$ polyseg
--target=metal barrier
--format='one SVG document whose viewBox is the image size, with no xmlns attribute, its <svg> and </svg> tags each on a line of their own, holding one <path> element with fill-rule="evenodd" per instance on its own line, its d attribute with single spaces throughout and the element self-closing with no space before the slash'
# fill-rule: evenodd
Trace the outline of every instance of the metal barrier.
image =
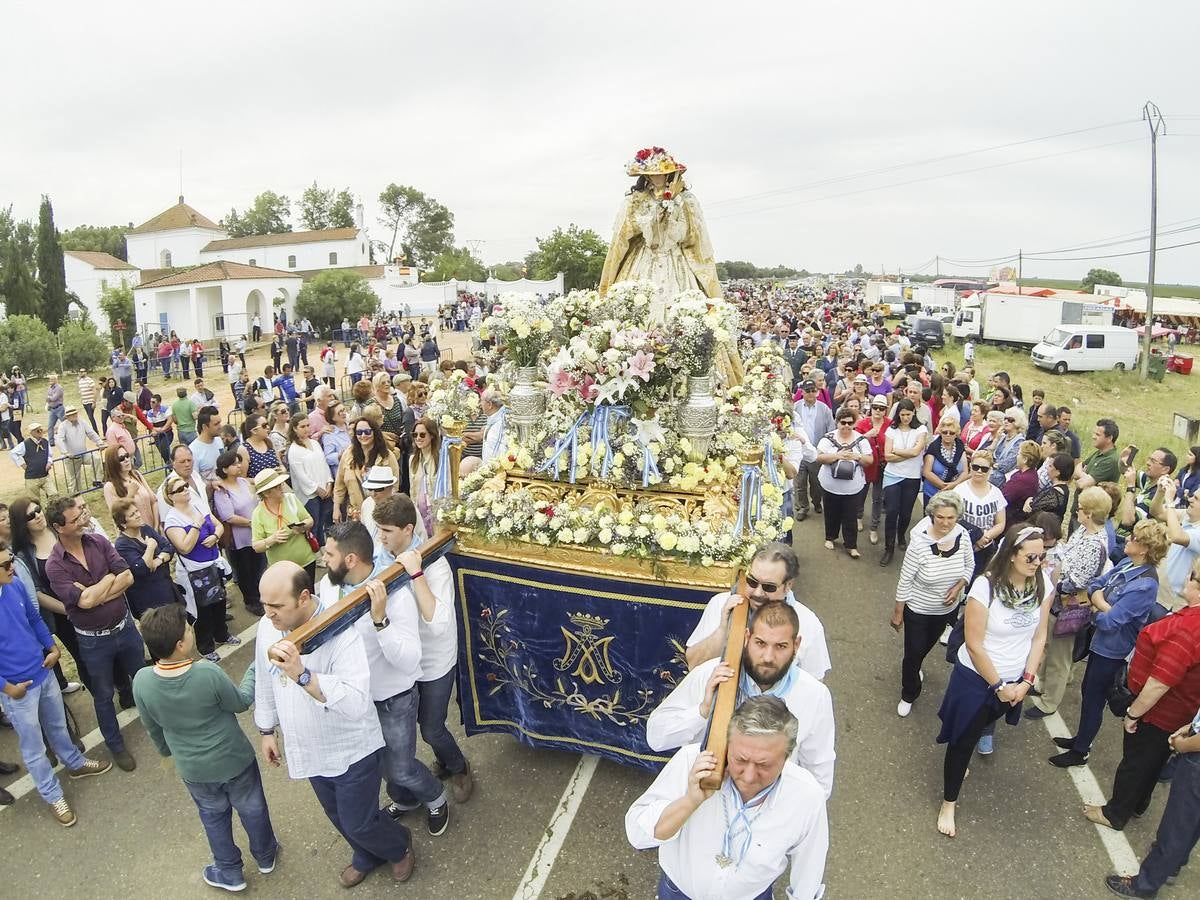
<svg viewBox="0 0 1200 900">
<path fill-rule="evenodd" d="M 103 450 L 93 448 L 73 456 L 54 459 L 48 473 L 50 480 L 46 488 L 49 494 L 81 496 L 102 489 L 105 477 L 102 455 Z M 135 444 L 142 455 L 142 465 L 138 470 L 144 475 L 165 469 L 169 466 L 161 454 L 154 435 L 147 433 L 135 437 Z"/>
</svg>

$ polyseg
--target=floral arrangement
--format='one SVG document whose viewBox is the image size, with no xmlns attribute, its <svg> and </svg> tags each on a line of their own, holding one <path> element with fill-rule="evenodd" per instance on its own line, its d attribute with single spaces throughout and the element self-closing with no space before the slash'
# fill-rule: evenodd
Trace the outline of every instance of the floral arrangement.
<svg viewBox="0 0 1200 900">
<path fill-rule="evenodd" d="M 686 166 L 678 162 L 663 147 L 653 146 L 638 150 L 635 154 L 634 159 L 627 164 L 626 171 L 631 176 L 679 173 L 686 171 Z"/>
<path fill-rule="evenodd" d="M 486 341 L 494 339 L 504 350 L 517 367 L 536 366 L 543 352 L 551 346 L 551 333 L 554 329 L 549 309 L 532 294 L 506 293 L 499 295 L 496 310 L 482 322 L 479 334 L 481 340 Z"/>
<path fill-rule="evenodd" d="M 731 335 L 738 333 L 740 326 L 739 314 L 733 305 L 723 300 L 708 298 L 698 290 L 691 290 L 676 297 L 667 313 L 667 327 L 671 350 L 672 364 L 682 372 L 691 376 L 707 375 L 711 369 L 716 344 L 728 341 Z"/>
<path fill-rule="evenodd" d="M 478 414 L 480 403 L 474 379 L 458 369 L 451 371 L 430 394 L 426 414 L 444 427 L 458 423 L 469 423 Z"/>
<path fill-rule="evenodd" d="M 719 431 L 732 432 L 741 435 L 752 445 L 759 445 L 770 435 L 781 439 L 790 433 L 793 408 L 789 387 L 790 379 L 783 377 L 781 373 L 787 364 L 780 347 L 774 342 L 766 342 L 749 353 L 744 362 L 744 377 L 742 383 L 729 389 L 723 406 Z"/>
</svg>

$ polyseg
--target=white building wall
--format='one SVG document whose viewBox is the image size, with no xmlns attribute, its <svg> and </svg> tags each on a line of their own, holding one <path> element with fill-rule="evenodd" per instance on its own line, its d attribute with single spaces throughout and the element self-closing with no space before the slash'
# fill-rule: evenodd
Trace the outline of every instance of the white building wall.
<svg viewBox="0 0 1200 900">
<path fill-rule="evenodd" d="M 200 252 L 200 262 L 223 260 L 286 271 L 349 267 L 368 264 L 368 250 L 366 236 L 360 232 L 360 240 L 325 241 Z M 336 253 L 336 262 L 330 263 L 330 253 Z M 295 257 L 294 264 L 289 264 L 289 257 Z"/>
<path fill-rule="evenodd" d="M 124 283 L 130 286 L 136 286 L 140 279 L 140 273 L 135 269 L 121 270 L 98 269 L 68 254 L 64 254 L 64 261 L 67 289 L 76 294 L 87 309 L 92 322 L 102 329 L 107 325 L 107 316 L 100 310 L 99 301 L 105 282 L 112 287 Z"/>
<path fill-rule="evenodd" d="M 224 232 L 198 228 L 187 228 L 151 233 L 126 235 L 127 257 L 130 263 L 142 269 L 153 269 L 166 267 L 163 258 L 163 251 L 170 251 L 170 265 L 175 267 L 192 266 L 210 260 L 201 258 L 200 252 L 202 247 L 214 240 L 226 237 Z"/>
</svg>

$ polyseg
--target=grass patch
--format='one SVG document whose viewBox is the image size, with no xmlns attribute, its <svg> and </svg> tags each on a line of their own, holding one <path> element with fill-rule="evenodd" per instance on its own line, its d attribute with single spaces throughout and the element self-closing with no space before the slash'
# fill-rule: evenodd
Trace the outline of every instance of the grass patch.
<svg viewBox="0 0 1200 900">
<path fill-rule="evenodd" d="M 1178 297 L 1200 299 L 1200 286 L 1196 285 L 1155 283 L 1155 298 L 1172 297 Z M 1081 284 L 1080 280 L 1059 279 L 1022 278 L 1021 283 L 1023 287 L 1028 286 L 1042 287 L 1058 290 L 1081 290 Z M 1145 290 L 1146 284 L 1139 282 L 1124 282 L 1125 287 Z"/>
</svg>

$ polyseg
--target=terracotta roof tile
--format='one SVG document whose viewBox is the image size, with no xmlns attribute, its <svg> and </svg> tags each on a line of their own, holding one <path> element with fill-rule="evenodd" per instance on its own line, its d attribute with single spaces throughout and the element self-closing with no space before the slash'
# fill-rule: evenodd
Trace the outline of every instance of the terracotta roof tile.
<svg viewBox="0 0 1200 900">
<path fill-rule="evenodd" d="M 382 277 L 385 267 L 381 265 L 363 265 L 359 266 L 329 267 L 320 269 L 298 270 L 293 274 L 300 274 L 306 282 L 323 272 L 332 271 L 352 271 L 369 279 Z"/>
<path fill-rule="evenodd" d="M 131 230 L 128 234 L 140 234 L 195 227 L 217 231 L 223 231 L 220 225 L 212 221 L 198 211 L 186 204 L 181 196 L 178 203 L 157 215 L 141 225 Z"/>
<path fill-rule="evenodd" d="M 165 276 L 156 280 L 140 284 L 134 289 L 144 289 L 149 287 L 160 288 L 208 282 L 236 279 L 259 279 L 284 277 L 299 278 L 297 273 L 221 260 L 210 263 Z"/>
<path fill-rule="evenodd" d="M 64 254 L 77 259 L 95 269 L 110 270 L 137 270 L 135 266 L 108 253 L 99 251 L 87 251 L 63 250 Z"/>
<path fill-rule="evenodd" d="M 358 235 L 358 229 L 354 227 L 348 228 L 325 229 L 309 231 L 285 232 L 275 234 L 253 235 L 242 237 L 214 240 L 203 247 L 201 252 L 210 252 L 271 246 L 317 242 L 355 240 Z"/>
</svg>

